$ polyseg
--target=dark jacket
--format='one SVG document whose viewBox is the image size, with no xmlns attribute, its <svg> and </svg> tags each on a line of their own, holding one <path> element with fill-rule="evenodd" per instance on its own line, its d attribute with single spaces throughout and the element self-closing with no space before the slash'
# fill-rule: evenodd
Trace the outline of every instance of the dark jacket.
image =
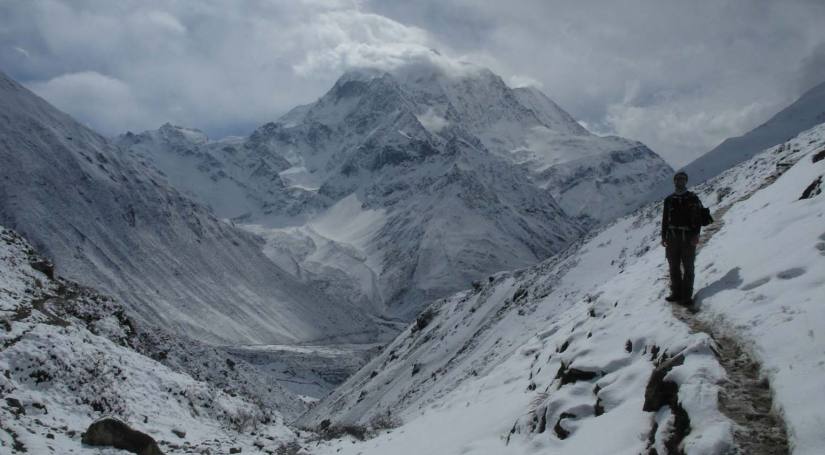
<svg viewBox="0 0 825 455">
<path fill-rule="evenodd" d="M 668 196 L 664 201 L 661 233 L 663 240 L 667 240 L 670 236 L 676 235 L 681 238 L 685 239 L 694 237 L 699 235 L 701 228 L 701 216 L 702 204 L 698 197 L 694 192 L 686 191 L 681 194 L 674 193 Z"/>
</svg>

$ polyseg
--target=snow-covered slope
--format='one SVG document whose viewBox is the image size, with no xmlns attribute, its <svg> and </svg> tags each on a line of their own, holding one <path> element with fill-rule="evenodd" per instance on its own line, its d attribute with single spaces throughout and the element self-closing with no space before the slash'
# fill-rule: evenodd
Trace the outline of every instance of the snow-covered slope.
<svg viewBox="0 0 825 455">
<path fill-rule="evenodd" d="M 26 236 L 41 252 L 54 259 L 60 274 L 120 297 L 143 321 L 203 340 L 220 343 L 274 343 L 325 338 L 352 340 L 376 338 L 376 323 L 343 300 L 335 300 L 294 278 L 263 255 L 260 239 L 218 220 L 211 212 L 174 190 L 162 176 L 97 134 L 70 118 L 4 75 L 0 76 L 0 222 Z"/>
<path fill-rule="evenodd" d="M 567 213 L 580 219 L 590 225 L 611 221 L 638 208 L 652 188 L 670 180 L 672 169 L 644 145 L 619 138 L 597 138 L 602 141 L 618 143 L 613 150 L 563 162 L 548 168 L 541 173 L 541 177 Z M 581 138 L 581 142 L 592 142 L 593 138 Z"/>
<path fill-rule="evenodd" d="M 0 454 L 103 453 L 99 449 L 81 444 L 81 435 L 92 421 L 102 417 L 117 417 L 156 439 L 164 453 L 228 453 L 230 448 L 241 447 L 249 451 L 257 445 L 273 450 L 296 437 L 285 424 L 282 412 L 291 415 L 297 411 L 284 391 L 276 384 L 254 384 L 251 367 L 187 340 L 158 332 L 139 332 L 123 306 L 111 298 L 53 275 L 49 262 L 41 257 L 15 232 L 0 227 L 0 396 Z M 173 363 L 184 355 L 198 359 L 187 366 L 191 372 L 202 368 L 209 380 L 194 379 L 192 375 L 161 363 L 160 359 Z"/>
<path fill-rule="evenodd" d="M 348 302 L 375 314 L 410 320 L 426 301 L 444 296 L 491 272 L 527 266 L 554 254 L 582 232 L 582 226 L 602 222 L 637 208 L 643 194 L 672 171 L 660 158 L 639 142 L 592 135 L 537 89 L 512 89 L 491 71 L 470 66 L 454 72 L 428 65 L 410 65 L 392 72 L 358 70 L 345 73 L 325 95 L 312 104 L 296 108 L 277 121 L 262 126 L 248 138 L 205 143 L 203 136 L 185 129 L 166 126 L 157 131 L 121 136 L 119 142 L 163 170 L 171 181 L 214 207 L 230 207 L 220 212 L 265 238 L 268 255 L 297 279 L 345 297 Z M 262 169 L 249 152 L 277 163 L 266 166 L 267 171 L 250 178 L 249 169 Z M 255 204 L 269 209 L 254 211 Z"/>
<path fill-rule="evenodd" d="M 260 144 L 258 133 L 246 138 L 231 137 L 218 141 L 209 141 L 204 132 L 166 124 L 157 130 L 144 132 L 139 134 L 127 133 L 116 138 L 116 143 L 132 152 L 159 169 L 176 188 L 209 205 L 220 218 L 243 219 L 253 216 L 265 216 L 288 223 L 293 217 L 299 220 L 326 206 L 328 202 L 314 192 L 296 185 L 289 186 L 279 174 L 293 166 L 281 155 L 272 153 Z"/>
<path fill-rule="evenodd" d="M 468 290 L 433 303 L 377 357 L 300 420 L 309 427 L 327 420 L 362 424 L 387 413 L 405 424 L 364 443 L 329 443 L 317 453 L 403 454 L 410 453 L 471 454 L 540 453 L 636 454 L 655 449 L 657 453 L 728 454 L 734 443 L 734 424 L 721 410 L 720 387 L 727 374 L 715 352 L 721 347 L 706 333 L 696 332 L 678 318 L 664 299 L 667 289 L 666 266 L 659 238 L 661 203 L 653 203 L 585 237 L 560 254 L 535 267 L 492 275 Z M 697 303 L 696 326 L 713 327 L 738 341 L 762 364 L 763 374 L 775 395 L 774 407 L 784 417 L 793 454 L 816 454 L 825 443 L 820 425 L 825 416 L 820 398 L 825 392 L 825 365 L 820 361 L 825 345 L 825 315 L 820 299 L 825 291 L 825 206 L 821 187 L 825 172 L 825 125 L 820 125 L 731 169 L 694 190 L 717 215 L 716 231 L 702 247 L 697 259 Z M 747 401 L 747 396 L 729 396 L 726 401 Z"/>
<path fill-rule="evenodd" d="M 741 136 L 727 139 L 716 147 L 685 166 L 683 169 L 689 174 L 691 181 L 697 184 L 717 175 L 727 169 L 752 157 L 764 149 L 784 142 L 806 130 L 825 121 L 825 81 L 804 93 L 798 100 L 776 114 L 763 124 Z M 666 182 L 656 188 L 651 197 L 659 197 L 671 190 L 670 186 Z"/>
</svg>

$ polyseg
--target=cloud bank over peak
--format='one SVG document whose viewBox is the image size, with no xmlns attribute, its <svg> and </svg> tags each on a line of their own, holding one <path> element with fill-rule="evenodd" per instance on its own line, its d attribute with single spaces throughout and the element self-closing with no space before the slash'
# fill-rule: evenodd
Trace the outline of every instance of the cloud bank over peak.
<svg viewBox="0 0 825 455">
<path fill-rule="evenodd" d="M 309 32 L 318 41 L 317 46 L 312 46 L 301 61 L 292 66 L 298 75 L 310 76 L 332 72 L 341 73 L 352 68 L 367 68 L 390 71 L 413 61 L 433 59 L 436 55 L 431 49 L 432 44 L 425 30 L 415 27 L 409 27 L 379 15 L 357 11 L 335 11 L 319 15 L 313 27 Z"/>
<path fill-rule="evenodd" d="M 155 0 L 127 0 L 116 2 L 93 0 L 70 1 L 46 0 L 30 2 L 0 2 L 0 67 L 62 109 L 107 134 L 154 128 L 165 122 L 198 127 L 215 136 L 245 133 L 297 105 L 317 99 L 348 68 L 373 68 L 388 71 L 419 62 L 453 70 L 462 66 L 431 49 L 437 46 L 426 30 L 362 10 L 357 2 L 329 0 L 275 1 L 251 0 L 234 1 L 208 0 L 185 4 Z"/>
</svg>

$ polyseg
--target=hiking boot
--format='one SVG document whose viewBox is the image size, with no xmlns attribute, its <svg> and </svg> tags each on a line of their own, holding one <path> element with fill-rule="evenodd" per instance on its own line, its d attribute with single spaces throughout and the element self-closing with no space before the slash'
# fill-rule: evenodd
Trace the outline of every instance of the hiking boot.
<svg viewBox="0 0 825 455">
<path fill-rule="evenodd" d="M 680 296 L 673 293 L 666 297 L 665 296 L 665 300 L 669 302 L 675 302 L 680 301 L 682 300 Z"/>
</svg>

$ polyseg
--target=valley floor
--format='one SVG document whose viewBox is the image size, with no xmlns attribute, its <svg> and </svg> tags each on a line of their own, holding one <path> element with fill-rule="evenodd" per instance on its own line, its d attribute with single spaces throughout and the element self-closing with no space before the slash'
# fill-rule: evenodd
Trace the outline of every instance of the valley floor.
<svg viewBox="0 0 825 455">
<path fill-rule="evenodd" d="M 279 383 L 287 390 L 299 396 L 308 403 L 313 403 L 327 395 L 337 386 L 363 366 L 366 362 L 380 350 L 382 344 L 370 343 L 364 344 L 317 345 L 251 345 L 226 348 L 228 352 L 254 366 L 260 375 L 270 381 Z"/>
</svg>

